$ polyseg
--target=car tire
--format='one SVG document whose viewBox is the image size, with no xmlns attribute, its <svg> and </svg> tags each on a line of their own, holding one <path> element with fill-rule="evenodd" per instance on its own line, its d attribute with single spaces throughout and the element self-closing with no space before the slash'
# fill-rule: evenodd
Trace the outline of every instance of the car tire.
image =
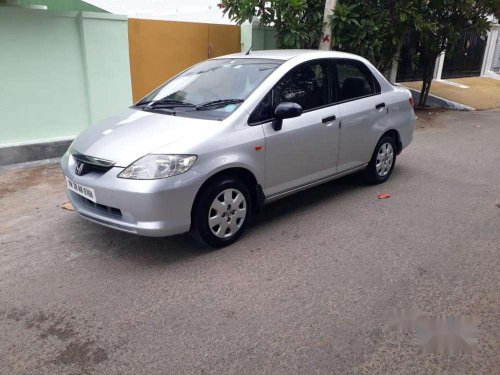
<svg viewBox="0 0 500 375">
<path fill-rule="evenodd" d="M 386 182 L 388 180 L 392 173 L 396 163 L 396 143 L 393 137 L 389 136 L 383 136 L 378 142 L 371 159 L 364 173 L 365 179 L 369 184 L 378 184 Z"/>
<path fill-rule="evenodd" d="M 202 190 L 196 200 L 192 213 L 192 228 L 191 232 L 197 241 L 212 247 L 222 247 L 227 246 L 235 242 L 242 234 L 245 230 L 249 220 L 252 210 L 251 194 L 247 186 L 238 179 L 230 177 L 223 177 L 212 182 Z"/>
</svg>

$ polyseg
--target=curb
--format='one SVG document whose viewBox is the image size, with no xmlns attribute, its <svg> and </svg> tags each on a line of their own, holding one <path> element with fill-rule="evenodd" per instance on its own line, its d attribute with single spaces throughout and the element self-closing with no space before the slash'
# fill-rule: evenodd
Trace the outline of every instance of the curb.
<svg viewBox="0 0 500 375">
<path fill-rule="evenodd" d="M 476 109 L 472 107 L 456 102 L 437 96 L 429 94 L 427 100 L 428 105 L 462 111 L 475 111 Z M 409 89 L 415 102 L 418 103 L 420 95 L 420 91 L 413 89 L 400 85 L 401 86 Z"/>
</svg>

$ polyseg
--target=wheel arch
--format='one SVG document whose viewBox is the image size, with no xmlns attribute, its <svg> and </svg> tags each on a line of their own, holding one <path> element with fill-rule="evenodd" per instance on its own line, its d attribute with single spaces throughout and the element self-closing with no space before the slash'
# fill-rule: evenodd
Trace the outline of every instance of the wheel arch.
<svg viewBox="0 0 500 375">
<path fill-rule="evenodd" d="M 239 166 L 233 166 L 217 171 L 205 180 L 198 190 L 195 197 L 191 210 L 191 214 L 192 216 L 199 201 L 200 194 L 205 188 L 218 179 L 225 177 L 229 177 L 236 178 L 243 182 L 248 188 L 251 195 L 253 211 L 258 212 L 263 205 L 265 198 L 262 188 L 257 179 L 254 173 L 247 168 Z"/>
<path fill-rule="evenodd" d="M 387 129 L 382 135 L 379 139 L 379 140 L 386 136 L 390 136 L 391 137 L 395 140 L 396 148 L 396 155 L 399 155 L 403 149 L 403 145 L 401 139 L 400 133 L 395 129 Z"/>
</svg>

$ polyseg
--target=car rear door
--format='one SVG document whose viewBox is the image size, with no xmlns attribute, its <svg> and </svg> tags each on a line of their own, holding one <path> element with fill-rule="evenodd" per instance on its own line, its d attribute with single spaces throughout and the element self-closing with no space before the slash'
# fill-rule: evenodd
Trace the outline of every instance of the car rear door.
<svg viewBox="0 0 500 375">
<path fill-rule="evenodd" d="M 327 58 L 308 62 L 295 67 L 282 78 L 265 98 L 250 117 L 250 123 L 262 124 L 266 138 L 266 195 L 270 196 L 293 189 L 335 174 L 337 170 L 337 161 L 339 142 L 339 131 L 338 126 L 340 113 L 337 106 L 333 104 L 333 78 L 331 72 L 332 67 Z M 278 131 L 274 130 L 272 124 L 274 110 L 280 102 L 295 102 L 302 106 L 303 112 L 301 116 L 283 120 L 282 129 Z"/>
<path fill-rule="evenodd" d="M 340 136 L 340 144 L 338 160 L 338 172 L 343 172 L 368 163 L 379 138 L 388 125 L 387 106 L 381 93 L 380 85 L 366 65 L 361 61 L 350 59 L 334 59 L 334 74 L 337 97 L 341 117 Z"/>
</svg>

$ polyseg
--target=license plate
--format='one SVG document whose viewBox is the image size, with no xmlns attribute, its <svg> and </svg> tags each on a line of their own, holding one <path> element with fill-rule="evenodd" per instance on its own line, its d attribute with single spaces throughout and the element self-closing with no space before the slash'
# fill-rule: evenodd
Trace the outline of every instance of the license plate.
<svg viewBox="0 0 500 375">
<path fill-rule="evenodd" d="M 95 194 L 94 189 L 74 182 L 73 181 L 66 177 L 67 185 L 68 189 L 96 203 L 96 198 Z"/>
</svg>

